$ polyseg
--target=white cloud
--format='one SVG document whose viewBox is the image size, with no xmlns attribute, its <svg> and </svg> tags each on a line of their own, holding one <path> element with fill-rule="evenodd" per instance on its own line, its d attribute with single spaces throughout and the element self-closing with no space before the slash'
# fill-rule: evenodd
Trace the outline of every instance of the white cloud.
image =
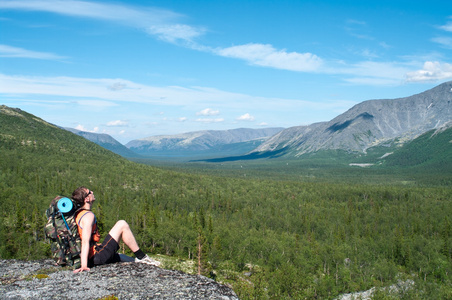
<svg viewBox="0 0 452 300">
<path fill-rule="evenodd" d="M 305 72 L 310 71 L 316 71 L 321 67 L 323 62 L 322 59 L 315 55 L 310 53 L 287 52 L 286 50 L 277 50 L 272 45 L 266 44 L 259 44 L 252 43 L 244 45 L 234 46 L 227 48 L 213 50 L 215 53 L 221 56 L 242 59 L 253 65 L 255 65 L 280 69 Z"/>
<path fill-rule="evenodd" d="M 190 41 L 201 35 L 203 35 L 205 30 L 200 28 L 197 28 L 183 24 L 165 24 L 161 25 L 153 25 L 146 29 L 149 34 L 155 35 L 159 38 L 163 40 L 168 42 L 173 43 L 179 40 Z"/>
<path fill-rule="evenodd" d="M 181 117 L 179 118 L 178 119 L 179 122 L 184 122 L 188 120 L 186 117 Z"/>
<path fill-rule="evenodd" d="M 94 129 L 92 130 L 87 129 L 82 125 L 80 124 L 76 126 L 75 129 L 78 130 L 86 132 L 97 133 L 99 131 L 99 127 L 94 127 Z"/>
<path fill-rule="evenodd" d="M 434 62 L 430 61 L 425 62 L 422 70 L 418 70 L 413 72 L 408 72 L 406 75 L 406 82 L 426 82 L 437 81 L 447 79 L 452 79 L 452 65 L 447 63 L 443 63 L 436 61 Z"/>
<path fill-rule="evenodd" d="M 212 116 L 217 115 L 221 112 L 218 110 L 214 110 L 210 108 L 207 108 L 201 111 L 196 113 L 196 115 L 208 116 Z"/>
<path fill-rule="evenodd" d="M 116 83 L 112 83 L 110 86 L 106 87 L 110 90 L 115 91 L 119 91 L 124 89 L 128 87 L 127 86 L 125 83 L 119 82 L 114 82 Z"/>
<path fill-rule="evenodd" d="M 62 60 L 67 58 L 62 56 L 61 56 L 51 53 L 43 52 L 39 52 L 25 49 L 6 45 L 0 45 L 0 57 L 21 58 L 26 58 L 46 60 Z"/>
<path fill-rule="evenodd" d="M 241 121 L 253 121 L 255 120 L 254 116 L 252 116 L 248 113 L 245 114 L 236 118 L 236 120 Z"/>
<path fill-rule="evenodd" d="M 128 126 L 128 122 L 127 121 L 119 120 L 113 120 L 115 121 L 111 121 L 106 124 L 107 126 L 111 127 L 124 126 Z"/>
<path fill-rule="evenodd" d="M 222 122 L 225 120 L 222 118 L 200 118 L 195 120 L 197 121 L 195 122 L 210 123 L 215 123 Z"/>
</svg>

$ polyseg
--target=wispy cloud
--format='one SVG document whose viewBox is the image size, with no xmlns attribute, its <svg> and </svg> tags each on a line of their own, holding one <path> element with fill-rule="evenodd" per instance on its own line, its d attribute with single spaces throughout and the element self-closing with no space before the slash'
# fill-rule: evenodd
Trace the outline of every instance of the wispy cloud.
<svg viewBox="0 0 452 300">
<path fill-rule="evenodd" d="M 93 101 L 90 99 L 97 99 L 101 101 L 116 102 L 114 101 L 144 103 L 155 103 L 169 105 L 195 105 L 199 103 L 203 105 L 207 102 L 217 102 L 221 103 L 226 102 L 231 99 L 243 99 L 249 97 L 245 95 L 227 92 L 210 88 L 170 86 L 162 87 L 145 85 L 122 79 L 61 77 L 54 77 L 12 76 L 0 74 L 0 81 L 3 83 L 0 86 L 0 93 L 6 94 L 27 95 L 41 95 L 67 97 L 74 99 L 80 103 L 83 101 Z M 111 89 L 119 82 L 127 88 L 118 93 L 116 89 Z M 82 100 L 85 98 L 89 100 Z"/>
<path fill-rule="evenodd" d="M 223 122 L 224 120 L 224 118 L 200 118 L 196 119 L 196 122 L 209 123 L 214 123 Z"/>
<path fill-rule="evenodd" d="M 180 23 L 179 20 L 184 16 L 171 11 L 149 7 L 143 8 L 121 5 L 69 0 L 49 0 L 33 1 L 29 0 L 17 1 L 5 0 L 0 3 L 0 9 L 14 9 L 19 10 L 42 11 L 82 18 L 89 18 L 120 23 L 127 26 L 132 26 L 140 28 L 149 34 L 161 40 L 171 43 L 182 43 L 182 45 L 198 51 L 212 52 L 221 56 L 245 60 L 251 65 L 254 65 L 279 69 L 304 72 L 317 70 L 323 62 L 319 57 L 310 53 L 301 53 L 275 49 L 272 45 L 251 43 L 244 45 L 215 49 L 196 43 L 195 39 L 207 33 L 207 28 Z M 118 90 L 122 85 L 112 85 L 112 90 Z"/>
<path fill-rule="evenodd" d="M 77 104 L 81 106 L 84 106 L 90 109 L 90 110 L 94 110 L 98 111 L 109 107 L 117 106 L 118 104 L 113 101 L 102 100 L 96 99 L 77 99 L 70 102 Z"/>
<path fill-rule="evenodd" d="M 201 28 L 197 28 L 183 24 L 171 24 L 167 25 L 166 24 L 162 25 L 155 25 L 148 27 L 146 31 L 152 35 L 156 35 L 160 39 L 167 42 L 174 43 L 180 40 L 188 42 L 192 42 L 196 38 L 204 34 L 205 30 Z"/>
<path fill-rule="evenodd" d="M 440 36 L 432 38 L 432 41 L 441 45 L 446 48 L 451 49 L 452 49 L 452 38 L 449 36 Z M 452 21 L 450 21 L 445 24 L 446 25 L 439 26 L 437 27 L 441 30 L 448 32 L 452 32 Z M 449 18 L 452 19 L 452 17 Z"/>
<path fill-rule="evenodd" d="M 363 21 L 352 19 L 347 19 L 346 22 L 345 29 L 348 33 L 350 35 L 359 39 L 370 40 L 374 40 L 374 37 L 371 36 L 365 33 L 362 33 L 363 30 L 367 29 L 367 23 Z"/>
<path fill-rule="evenodd" d="M 119 120 L 115 120 L 113 121 L 107 122 L 106 126 L 111 127 L 121 127 L 128 126 L 129 121 Z"/>
<path fill-rule="evenodd" d="M 201 110 L 202 111 L 196 113 L 196 115 L 208 116 L 212 116 L 217 115 L 221 112 L 218 110 L 214 110 L 210 108 L 205 108 L 207 109 Z"/>
<path fill-rule="evenodd" d="M 102 79 L 67 77 L 49 77 L 15 76 L 0 74 L 0 93 L 4 99 L 14 97 L 15 101 L 25 101 L 37 103 L 42 101 L 58 103 L 58 105 L 67 105 L 68 109 L 73 109 L 75 105 L 94 107 L 99 110 L 129 103 L 134 103 L 185 107 L 201 116 L 212 116 L 219 115 L 220 109 L 231 110 L 231 106 L 238 110 L 247 111 L 260 107 L 273 107 L 274 113 L 288 111 L 312 109 L 320 111 L 344 111 L 356 102 L 350 101 L 340 101 L 333 103 L 326 103 L 315 101 L 304 101 L 300 99 L 268 98 L 224 91 L 212 88 L 200 87 L 190 87 L 166 86 L 160 87 L 145 85 L 118 78 L 110 79 L 106 78 Z M 119 93 L 110 89 L 113 84 L 118 82 L 122 83 L 128 87 Z M 198 118 L 197 122 L 223 122 L 224 118 Z M 215 105 L 218 109 L 205 108 L 206 102 Z M 252 116 L 246 114 L 241 117 L 249 120 Z M 274 103 L 279 103 L 275 108 Z"/>
<path fill-rule="evenodd" d="M 68 58 L 63 56 L 62 56 L 51 53 L 45 52 L 39 52 L 11 46 L 7 45 L 0 45 L 0 57 L 21 58 L 39 59 L 44 60 L 63 60 Z"/>
<path fill-rule="evenodd" d="M 127 86 L 125 83 L 121 82 L 116 82 L 107 87 L 110 90 L 115 91 L 119 91 L 124 89 L 128 87 Z"/>
<path fill-rule="evenodd" d="M 123 22 L 126 24 L 133 24 L 139 26 L 144 26 L 164 22 L 179 17 L 179 15 L 171 11 L 160 9 L 146 7 L 140 9 L 123 5 L 100 3 L 84 1 L 64 0 L 24 0 L 20 1 L 12 0 L 4 0 L 0 2 L 0 9 L 9 9 L 31 11 L 42 11 L 65 15 L 106 20 Z"/>
<path fill-rule="evenodd" d="M 351 65 L 346 68 L 342 70 L 344 74 L 348 74 L 361 77 L 376 78 L 397 81 L 402 79 L 404 74 L 410 70 L 407 65 L 401 63 L 389 62 L 362 61 Z M 341 73 L 340 69 L 337 73 Z"/>
<path fill-rule="evenodd" d="M 84 18 L 88 18 L 119 23 L 126 26 L 130 26 L 140 28 L 149 34 L 154 35 L 163 40 L 174 43 L 180 40 L 185 41 L 189 41 L 205 33 L 205 28 L 199 28 L 178 22 L 183 16 L 172 11 L 157 8 L 147 7 L 137 7 L 125 5 L 68 0 L 24 0 L 20 1 L 12 0 L 4 0 L 0 2 L 0 9 L 9 9 L 31 11 L 41 11 L 70 16 Z"/>
<path fill-rule="evenodd" d="M 445 25 L 440 26 L 439 28 L 445 31 L 452 32 L 452 21 L 447 22 Z M 450 17 L 451 18 L 452 20 L 452 17 Z"/>
<path fill-rule="evenodd" d="M 307 72 L 337 75 L 343 75 L 343 80 L 350 83 L 363 85 L 393 85 L 402 83 L 408 72 L 413 71 L 413 64 L 410 62 L 391 62 L 367 60 L 353 63 L 349 63 L 342 61 L 325 60 L 311 53 L 306 53 L 288 52 L 285 50 L 277 50 L 271 45 L 265 44 L 245 44 L 247 45 L 236 46 L 220 49 L 216 49 L 215 53 L 222 56 L 240 59 L 247 61 L 251 65 L 255 65 L 285 70 L 300 72 Z M 377 58 L 376 53 L 364 52 L 361 54 L 371 58 Z"/>
<path fill-rule="evenodd" d="M 446 48 L 451 49 L 452 49 L 452 37 L 436 37 L 432 39 L 432 41 L 441 45 Z"/>
<path fill-rule="evenodd" d="M 323 62 L 321 58 L 313 54 L 309 53 L 288 52 L 284 49 L 280 50 L 275 49 L 272 45 L 266 44 L 261 44 L 252 43 L 248 44 L 213 50 L 215 53 L 221 56 L 241 59 L 247 61 L 249 64 L 254 65 L 294 71 L 301 71 L 305 72 L 310 71 L 316 71 L 321 67 Z"/>
<path fill-rule="evenodd" d="M 379 62 L 371 60 L 377 58 L 377 54 L 371 51 L 365 50 L 360 53 L 367 57 L 369 61 L 355 62 L 339 62 L 332 60 L 327 60 L 313 53 L 297 51 L 291 51 L 269 44 L 251 43 L 227 47 L 212 48 L 208 46 L 199 44 L 195 41 L 209 31 L 205 27 L 183 24 L 184 15 L 168 10 L 151 7 L 143 7 L 120 4 L 71 0 L 2 0 L 0 4 L 0 9 L 30 11 L 40 11 L 81 18 L 88 18 L 116 23 L 137 28 L 154 37 L 169 43 L 177 44 L 198 51 L 202 51 L 225 57 L 242 60 L 250 65 L 297 72 L 307 72 L 320 74 L 343 75 L 343 80 L 351 83 L 375 85 L 382 84 L 399 84 L 406 78 L 423 78 L 412 74 L 420 74 L 413 66 L 402 62 Z M 154 101 L 159 102 L 169 97 L 168 103 L 177 102 L 172 96 L 184 94 L 185 98 L 209 94 L 206 90 L 201 91 L 194 88 L 186 90 L 180 87 L 166 88 L 143 86 L 132 82 L 109 79 L 87 79 L 66 78 L 62 77 L 57 80 L 61 85 L 54 85 L 54 79 L 37 78 L 33 79 L 34 90 L 39 93 L 39 89 L 53 95 L 62 94 L 67 87 L 83 86 L 89 90 L 85 92 L 81 90 L 75 91 L 75 95 L 90 97 L 94 95 L 103 99 L 115 99 L 125 101 L 121 95 L 130 95 L 123 90 L 135 89 L 134 94 L 141 101 L 150 102 Z M 55 60 L 62 60 L 66 58 L 56 54 L 24 49 L 6 45 L 0 45 L 0 56 Z M 366 33 L 367 23 L 359 20 L 347 20 L 345 25 L 350 34 L 366 39 L 374 39 Z M 446 47 L 452 48 L 452 40 L 448 37 L 439 37 L 432 40 Z M 452 32 L 452 20 L 439 28 L 445 31 Z M 27 81 L 31 78 L 16 78 L 14 83 L 21 81 L 22 86 L 27 87 Z M 442 78 L 448 72 L 441 72 L 442 76 L 431 76 L 431 78 Z M 229 93 L 214 91 L 216 98 L 220 94 L 225 95 Z M 115 97 L 107 92 L 116 93 Z"/>
</svg>

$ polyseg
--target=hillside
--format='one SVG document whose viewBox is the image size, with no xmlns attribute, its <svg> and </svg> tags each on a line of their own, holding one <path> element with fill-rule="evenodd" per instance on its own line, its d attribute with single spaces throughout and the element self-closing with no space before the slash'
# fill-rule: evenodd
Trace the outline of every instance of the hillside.
<svg viewBox="0 0 452 300">
<path fill-rule="evenodd" d="M 126 160 L 115 154 L 89 141 L 82 137 L 60 128 L 17 108 L 11 108 L 4 106 L 0 106 L 0 135 L 2 147 L 11 151 L 2 151 L 3 158 L 10 158 L 4 160 L 4 163 L 10 164 L 14 164 L 18 162 L 14 155 L 26 154 L 30 157 L 37 155 L 42 162 L 46 162 L 52 165 L 62 162 L 65 165 L 69 165 L 69 162 L 74 165 L 78 164 L 86 166 L 91 165 L 97 166 L 98 163 L 110 161 L 126 162 Z M 23 159 L 23 164 L 30 164 L 34 162 Z"/>
<path fill-rule="evenodd" d="M 306 153 L 311 153 L 321 150 L 342 150 L 350 152 L 366 153 L 368 148 L 385 145 L 399 145 L 411 140 L 426 132 L 440 127 L 452 120 L 452 82 L 446 82 L 432 89 L 419 94 L 399 99 L 371 100 L 365 101 L 356 105 L 346 112 L 328 122 L 315 123 L 311 125 L 294 127 L 283 130 L 252 151 L 252 153 L 260 153 L 282 151 L 284 155 L 298 157 Z"/>
<path fill-rule="evenodd" d="M 444 172 L 452 172 L 452 121 L 439 128 L 426 132 L 417 138 L 405 144 L 404 146 L 385 158 L 387 165 L 392 166 L 408 167 L 417 166 L 425 167 L 427 166 L 432 167 L 432 166 L 439 170 L 444 170 Z"/>
</svg>

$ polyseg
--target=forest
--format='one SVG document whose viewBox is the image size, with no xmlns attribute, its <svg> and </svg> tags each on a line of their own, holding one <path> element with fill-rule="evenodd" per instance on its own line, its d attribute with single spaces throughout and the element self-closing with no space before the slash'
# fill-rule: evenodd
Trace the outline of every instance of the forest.
<svg viewBox="0 0 452 300">
<path fill-rule="evenodd" d="M 73 190 L 82 185 L 92 190 L 97 200 L 93 209 L 99 221 L 100 232 L 105 235 L 118 219 L 128 220 L 143 250 L 157 257 L 175 258 L 163 267 L 178 268 L 178 263 L 193 262 L 193 271 L 230 285 L 241 299 L 333 299 L 342 294 L 377 288 L 374 299 L 452 299 L 452 203 L 451 174 L 421 165 L 417 168 L 406 167 L 405 171 L 395 167 L 368 172 L 359 168 L 345 170 L 340 164 L 331 164 L 324 168 L 318 167 L 319 162 L 302 163 L 291 161 L 245 163 L 217 164 L 194 164 L 189 167 L 160 165 L 156 167 L 127 160 L 67 131 L 58 128 L 24 112 L 2 107 L 0 115 L 0 215 L 0 258 L 29 260 L 50 257 L 49 242 L 45 240 L 43 229 L 45 222 L 44 211 L 56 195 L 70 196 Z M 411 288 L 389 291 L 384 288 L 399 282 L 415 282 Z M 276 164 L 288 167 L 282 174 L 271 168 Z"/>
</svg>

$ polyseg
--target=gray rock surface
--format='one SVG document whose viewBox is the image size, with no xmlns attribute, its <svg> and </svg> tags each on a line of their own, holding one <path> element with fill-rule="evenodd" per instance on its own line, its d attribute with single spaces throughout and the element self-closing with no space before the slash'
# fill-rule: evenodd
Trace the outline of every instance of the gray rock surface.
<svg viewBox="0 0 452 300">
<path fill-rule="evenodd" d="M 0 260 L 0 299 L 98 299 L 108 296 L 114 296 L 121 299 L 238 299 L 233 290 L 206 277 L 191 275 L 178 271 L 162 269 L 154 266 L 137 263 L 120 263 L 95 267 L 91 271 L 75 274 L 71 270 L 54 266 L 53 260 L 26 261 L 15 260 Z"/>
</svg>

